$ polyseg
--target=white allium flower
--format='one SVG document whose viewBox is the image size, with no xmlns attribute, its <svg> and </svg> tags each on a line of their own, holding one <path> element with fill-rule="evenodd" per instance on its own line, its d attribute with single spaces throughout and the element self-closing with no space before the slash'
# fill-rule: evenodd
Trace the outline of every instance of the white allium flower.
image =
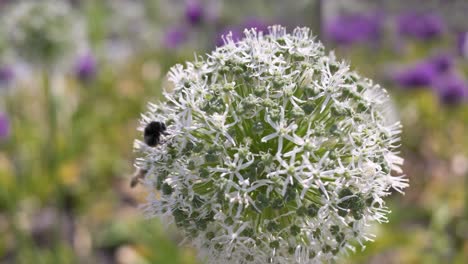
<svg viewBox="0 0 468 264">
<path fill-rule="evenodd" d="M 109 35 L 106 45 L 104 47 L 108 57 L 112 60 L 118 61 L 121 60 L 125 61 L 129 56 L 147 49 L 156 42 L 160 36 L 158 35 L 159 30 L 151 20 L 149 14 L 151 13 L 145 3 L 145 1 L 137 0 L 113 0 L 108 2 L 108 16 L 105 25 Z"/>
<path fill-rule="evenodd" d="M 16 57 L 30 64 L 37 66 L 56 66 L 70 57 L 74 55 L 78 48 L 85 43 L 84 39 L 86 38 L 82 21 L 71 9 L 66 1 L 48 0 L 39 1 L 35 0 L 26 0 L 10 4 L 3 15 L 1 21 L 4 26 L 4 36 L 9 48 Z"/>
<path fill-rule="evenodd" d="M 400 166 L 403 161 L 397 151 L 401 126 L 399 122 L 390 122 L 392 109 L 384 89 L 350 70 L 349 65 L 326 53 L 323 46 L 313 38 L 307 28 L 296 28 L 291 35 L 282 27 L 274 25 L 267 36 L 253 29 L 245 31 L 245 38 L 236 44 L 229 35 L 225 37 L 225 45 L 216 49 L 205 58 L 199 57 L 193 62 L 173 67 L 169 74 L 175 89 L 164 93 L 165 101 L 157 104 L 150 104 L 149 111 L 142 117 L 140 129 L 147 135 L 162 136 L 154 148 L 136 139 L 135 146 L 140 155 L 135 164 L 145 175 L 143 183 L 152 193 L 145 207 L 148 214 L 172 220 L 182 230 L 208 263 L 319 263 L 331 261 L 341 252 L 355 249 L 349 242 L 356 241 L 362 245 L 373 238 L 365 228 L 374 222 L 385 222 L 388 211 L 383 200 L 394 189 L 400 192 L 408 185 L 406 179 L 391 174 L 401 172 Z M 146 127 L 155 122 L 166 125 L 165 135 L 156 133 Z"/>
</svg>

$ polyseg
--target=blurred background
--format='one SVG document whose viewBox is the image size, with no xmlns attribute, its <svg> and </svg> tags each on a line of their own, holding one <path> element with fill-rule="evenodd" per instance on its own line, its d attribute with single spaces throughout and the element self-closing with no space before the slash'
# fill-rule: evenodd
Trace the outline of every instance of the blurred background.
<svg viewBox="0 0 468 264">
<path fill-rule="evenodd" d="M 404 127 L 402 137 L 402 155 L 405 159 L 404 169 L 411 183 L 405 194 L 389 197 L 390 223 L 372 227 L 377 237 L 366 249 L 343 259 L 338 263 L 468 263 L 468 16 L 468 2 L 452 0 L 417 1 L 313 0 L 284 1 L 280 0 L 95 0 L 29 1 L 61 6 L 71 24 L 53 20 L 49 24 L 41 22 L 41 13 L 18 20 L 25 1 L 0 0 L 0 144 L 0 263 L 58 263 L 181 264 L 198 263 L 194 249 L 179 245 L 183 238 L 171 227 L 167 228 L 157 219 L 146 220 L 137 205 L 145 202 L 146 193 L 141 187 L 129 188 L 133 171 L 133 140 L 142 136 L 136 131 L 140 114 L 145 110 L 147 102 L 160 100 L 163 87 L 167 86 L 166 73 L 172 65 L 193 59 L 195 54 L 203 54 L 223 44 L 222 35 L 230 31 L 235 39 L 240 39 L 244 28 L 255 27 L 266 32 L 268 25 L 281 24 L 291 30 L 297 26 L 309 26 L 330 51 L 334 49 L 338 57 L 351 62 L 352 67 L 363 75 L 372 78 L 390 91 Z M 66 53 L 54 42 L 39 42 L 48 38 L 77 45 Z M 30 32 L 35 34 L 27 43 Z"/>
</svg>

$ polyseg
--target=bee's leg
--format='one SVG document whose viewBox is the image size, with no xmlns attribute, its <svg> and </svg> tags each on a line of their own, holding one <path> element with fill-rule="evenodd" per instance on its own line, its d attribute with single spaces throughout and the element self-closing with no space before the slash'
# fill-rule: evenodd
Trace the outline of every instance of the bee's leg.
<svg viewBox="0 0 468 264">
<path fill-rule="evenodd" d="M 143 179 L 147 172 L 147 170 L 139 169 L 138 168 L 132 177 L 132 178 L 130 182 L 130 187 L 132 188 L 136 186 L 139 182 L 140 181 Z"/>
</svg>

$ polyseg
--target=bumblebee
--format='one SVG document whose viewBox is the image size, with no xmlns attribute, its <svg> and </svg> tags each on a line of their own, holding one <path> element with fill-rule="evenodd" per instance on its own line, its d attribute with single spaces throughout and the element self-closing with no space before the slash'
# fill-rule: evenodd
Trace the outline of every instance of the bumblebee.
<svg viewBox="0 0 468 264">
<path fill-rule="evenodd" d="M 160 142 L 160 136 L 163 135 L 168 135 L 166 131 L 166 127 L 164 123 L 162 122 L 156 121 L 152 121 L 145 127 L 144 132 L 144 141 L 148 146 L 153 147 L 159 144 Z"/>
<path fill-rule="evenodd" d="M 160 142 L 160 139 L 161 135 L 169 135 L 166 131 L 166 127 L 164 123 L 162 122 L 156 121 L 152 121 L 145 127 L 144 132 L 144 141 L 148 146 L 153 147 L 157 146 Z M 138 169 L 133 175 L 131 180 L 130 185 L 132 188 L 136 186 L 144 177 L 146 175 L 147 171 L 142 169 Z"/>
</svg>

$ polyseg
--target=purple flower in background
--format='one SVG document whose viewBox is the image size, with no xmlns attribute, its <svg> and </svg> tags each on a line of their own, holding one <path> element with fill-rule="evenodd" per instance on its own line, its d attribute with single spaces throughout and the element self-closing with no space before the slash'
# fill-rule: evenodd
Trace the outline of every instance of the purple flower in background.
<svg viewBox="0 0 468 264">
<path fill-rule="evenodd" d="M 97 64 L 96 60 L 92 54 L 88 53 L 84 55 L 80 57 L 79 57 L 75 65 L 75 74 L 78 79 L 85 82 L 92 80 L 96 75 L 97 68 Z"/>
<path fill-rule="evenodd" d="M 13 68 L 7 65 L 0 65 L 0 85 L 8 85 L 12 81 L 14 77 L 14 73 Z"/>
<path fill-rule="evenodd" d="M 224 45 L 224 36 L 226 36 L 230 33 L 234 42 L 236 42 L 242 39 L 243 35 L 243 31 L 240 27 L 236 27 L 232 26 L 231 27 L 227 27 L 220 31 L 217 35 L 216 42 L 216 46 L 218 46 L 219 47 Z"/>
<path fill-rule="evenodd" d="M 2 113 L 0 113 L 0 140 L 5 138 L 9 136 L 10 130 L 10 122 L 6 114 Z"/>
<path fill-rule="evenodd" d="M 259 30 L 260 31 L 264 32 L 264 34 L 268 32 L 268 22 L 267 24 L 264 20 L 257 18 L 253 17 L 245 20 L 244 24 L 243 22 L 243 27 L 247 29 L 256 28 L 258 33 Z"/>
<path fill-rule="evenodd" d="M 449 71 L 453 68 L 454 64 L 454 62 L 453 57 L 447 54 L 440 54 L 428 59 L 427 63 L 433 66 L 435 72 L 441 74 L 441 73 L 445 73 Z"/>
<path fill-rule="evenodd" d="M 434 84 L 433 88 L 439 97 L 439 99 L 443 104 L 450 105 L 455 105 L 467 101 L 468 97 L 468 87 L 465 80 L 461 78 L 461 76 L 457 74 L 453 73 L 448 73 L 450 74 L 445 74 L 440 76 L 434 80 Z"/>
<path fill-rule="evenodd" d="M 188 0 L 186 3 L 185 11 L 185 15 L 187 20 L 191 25 L 195 25 L 199 24 L 202 20 L 203 19 L 204 11 L 203 7 L 199 1 L 197 0 Z"/>
<path fill-rule="evenodd" d="M 325 36 L 332 41 L 341 45 L 349 45 L 361 42 L 375 42 L 380 38 L 382 26 L 382 15 L 378 12 L 370 14 L 347 14 L 338 16 L 331 20 L 326 22 L 323 29 Z"/>
<path fill-rule="evenodd" d="M 442 34 L 444 30 L 444 23 L 441 17 L 436 14 L 432 13 L 420 13 L 412 11 L 404 13 L 397 18 L 397 29 L 399 34 L 403 36 L 407 36 L 412 37 L 423 40 L 426 40 L 434 38 Z"/>
<path fill-rule="evenodd" d="M 392 77 L 393 81 L 398 85 L 404 88 L 416 88 L 425 87 L 429 86 L 433 84 L 434 79 L 441 75 L 446 73 L 452 69 L 453 65 L 453 59 L 451 56 L 444 54 L 438 55 L 420 62 L 414 65 L 405 68 L 395 73 Z"/>
<path fill-rule="evenodd" d="M 468 43 L 467 39 L 468 35 L 468 32 L 459 32 L 457 36 L 457 50 L 460 55 L 464 57 L 467 57 L 468 53 Z"/>
<path fill-rule="evenodd" d="M 176 26 L 168 29 L 168 30 L 165 34 L 164 38 L 163 43 L 166 48 L 172 49 L 177 48 L 187 40 L 188 34 L 186 27 L 182 26 Z"/>
<path fill-rule="evenodd" d="M 402 87 L 407 88 L 412 88 L 428 86 L 431 84 L 435 74 L 433 66 L 429 64 L 425 63 L 421 63 L 416 65 L 402 70 L 396 73 L 392 78 L 395 83 Z"/>
</svg>

